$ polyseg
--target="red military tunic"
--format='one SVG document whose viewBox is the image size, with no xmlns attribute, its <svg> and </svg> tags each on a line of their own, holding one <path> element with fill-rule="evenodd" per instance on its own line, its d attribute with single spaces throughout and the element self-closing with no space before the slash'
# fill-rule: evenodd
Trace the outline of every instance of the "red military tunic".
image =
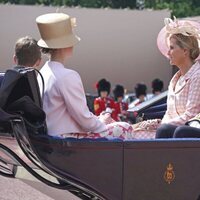
<svg viewBox="0 0 200 200">
<path fill-rule="evenodd" d="M 113 99 L 108 97 L 104 98 L 98 97 L 99 98 L 95 98 L 94 103 L 94 109 L 95 115 L 98 115 L 96 116 L 100 115 L 101 112 L 106 110 L 106 108 L 111 108 L 113 111 L 111 115 L 111 116 L 115 121 L 116 119 L 115 115 L 116 116 L 114 113 L 115 111 L 115 103 Z"/>
<path fill-rule="evenodd" d="M 117 116 L 113 117 L 117 119 L 117 121 L 121 121 L 122 119 L 120 118 L 123 118 L 123 122 L 125 117 L 126 119 L 127 117 L 128 103 L 124 102 L 115 102 L 115 110 L 114 114 Z"/>
</svg>

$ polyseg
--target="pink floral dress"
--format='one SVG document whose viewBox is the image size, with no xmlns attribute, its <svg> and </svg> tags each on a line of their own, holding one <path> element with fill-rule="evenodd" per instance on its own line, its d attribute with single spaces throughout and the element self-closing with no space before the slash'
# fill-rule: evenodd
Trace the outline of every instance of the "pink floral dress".
<svg viewBox="0 0 200 200">
<path fill-rule="evenodd" d="M 90 133 L 92 132 L 84 133 L 72 133 L 62 134 L 61 137 L 65 138 L 70 137 L 80 139 L 87 138 L 92 139 L 103 138 L 114 139 L 116 138 L 124 140 L 141 139 L 154 139 L 155 137 L 155 131 L 156 127 L 154 130 L 145 130 L 145 128 L 138 128 L 134 130 L 133 125 L 130 124 L 125 122 L 113 122 L 109 124 L 107 124 L 107 130 L 103 132 L 99 133 Z"/>
</svg>

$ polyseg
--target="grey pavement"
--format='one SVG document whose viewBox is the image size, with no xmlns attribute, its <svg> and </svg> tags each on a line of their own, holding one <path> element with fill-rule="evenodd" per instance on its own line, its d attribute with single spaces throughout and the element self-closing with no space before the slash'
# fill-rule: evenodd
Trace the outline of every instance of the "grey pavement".
<svg viewBox="0 0 200 200">
<path fill-rule="evenodd" d="M 76 197 L 70 193 L 69 192 L 56 189 L 52 189 L 52 188 L 43 184 L 44 185 L 36 183 L 32 185 L 35 187 L 33 188 L 20 180 L 16 179 L 6 178 L 2 176 L 0 176 L 0 200 L 76 200 L 80 199 Z M 51 198 L 44 194 L 45 193 L 54 198 Z M 42 192 L 39 191 L 35 189 L 34 188 L 36 188 L 42 191 Z"/>
<path fill-rule="evenodd" d="M 13 179 L 7 178 L 0 176 L 0 200 L 39 200 L 54 200 L 45 195 L 31 187 L 21 181 L 17 179 Z"/>
</svg>

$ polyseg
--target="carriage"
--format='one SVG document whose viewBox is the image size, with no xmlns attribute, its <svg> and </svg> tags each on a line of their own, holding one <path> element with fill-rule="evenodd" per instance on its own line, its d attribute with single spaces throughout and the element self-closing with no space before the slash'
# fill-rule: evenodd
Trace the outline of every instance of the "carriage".
<svg viewBox="0 0 200 200">
<path fill-rule="evenodd" d="M 13 103 L 22 97 L 28 97 L 37 107 L 42 108 L 42 103 L 36 78 L 35 70 L 30 68 L 26 70 L 10 70 L 10 73 L 1 73 L 0 76 L 1 87 L 0 92 L 1 97 L 0 102 L 1 107 L 0 124 L 0 175 L 12 178 L 28 179 L 32 182 L 37 182 L 37 186 L 42 183 L 63 192 L 67 191 L 81 199 L 110 200 L 144 200 L 148 199 L 153 200 L 200 200 L 200 177 L 199 173 L 200 165 L 200 140 L 191 138 L 189 139 L 167 139 L 145 140 L 129 140 L 125 141 L 118 139 L 114 139 L 110 140 L 106 138 L 92 139 L 79 139 L 69 138 L 63 139 L 46 135 L 45 122 L 45 118 L 42 113 L 35 112 L 35 117 L 34 115 L 27 119 L 23 117 L 25 110 L 17 110 L 14 115 L 10 113 Z M 130 110 L 148 118 L 157 112 L 152 107 L 166 101 L 166 93 L 160 96 L 134 110 Z M 15 82 L 13 88 L 13 78 L 16 73 L 18 77 Z M 26 103 L 22 103 L 24 109 Z M 32 178 L 28 177 L 28 172 Z"/>
</svg>

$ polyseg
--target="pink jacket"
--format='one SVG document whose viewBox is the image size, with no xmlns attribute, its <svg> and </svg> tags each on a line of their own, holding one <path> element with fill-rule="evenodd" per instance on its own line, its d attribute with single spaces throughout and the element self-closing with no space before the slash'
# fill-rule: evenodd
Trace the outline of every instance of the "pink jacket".
<svg viewBox="0 0 200 200">
<path fill-rule="evenodd" d="M 166 113 L 163 118 L 162 123 L 169 123 L 177 125 L 181 125 L 183 124 L 195 116 L 199 113 L 200 113 L 200 65 L 197 61 L 184 76 L 181 76 L 180 71 L 177 72 L 174 76 L 170 82 L 168 90 L 167 109 Z"/>
<path fill-rule="evenodd" d="M 47 120 L 48 133 L 49 135 L 56 136 L 64 133 L 79 132 L 93 132 L 98 133 L 106 130 L 106 125 L 99 120 L 97 116 L 93 115 L 89 110 L 87 106 L 84 90 L 81 79 L 78 73 L 72 70 L 64 68 L 62 64 L 57 62 L 47 61 L 40 71 L 44 78 L 45 86 L 44 91 L 43 104 L 43 108 L 46 113 L 47 117 L 46 122 Z M 42 86 L 41 79 L 38 77 L 39 86 L 42 92 Z"/>
</svg>

